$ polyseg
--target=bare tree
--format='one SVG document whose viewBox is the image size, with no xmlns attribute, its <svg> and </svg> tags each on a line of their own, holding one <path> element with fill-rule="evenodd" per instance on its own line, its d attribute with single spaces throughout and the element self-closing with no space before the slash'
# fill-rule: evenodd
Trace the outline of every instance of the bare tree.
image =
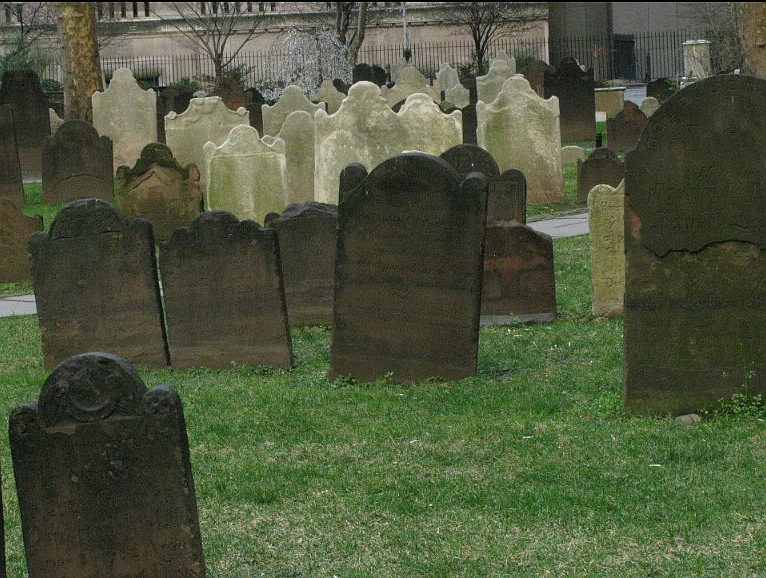
<svg viewBox="0 0 766 578">
<path fill-rule="evenodd" d="M 348 57 L 349 61 L 352 66 L 356 64 L 359 51 L 365 39 L 366 29 L 368 25 L 368 8 L 369 2 L 335 2 L 335 11 L 336 15 L 335 28 L 338 39 L 341 42 L 348 48 Z"/>
<path fill-rule="evenodd" d="M 1 8 L 9 24 L 14 25 L 17 34 L 11 45 L 11 50 L 5 54 L 5 58 L 12 58 L 17 55 L 28 52 L 41 38 L 56 31 L 56 16 L 54 6 L 49 2 L 2 2 Z"/>
<path fill-rule="evenodd" d="M 216 84 L 220 84 L 223 74 L 232 64 L 247 43 L 264 32 L 260 27 L 263 17 L 260 13 L 246 10 L 249 3 L 239 2 L 171 2 L 162 4 L 171 10 L 172 16 L 162 12 L 152 12 L 161 20 L 169 25 L 181 34 L 189 47 L 196 53 L 209 57 L 213 62 Z M 237 47 L 230 42 L 235 35 L 241 42 Z"/>
</svg>

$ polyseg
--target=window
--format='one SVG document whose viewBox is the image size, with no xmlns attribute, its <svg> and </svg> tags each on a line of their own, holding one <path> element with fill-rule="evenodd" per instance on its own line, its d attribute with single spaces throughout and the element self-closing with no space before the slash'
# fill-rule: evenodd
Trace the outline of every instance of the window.
<svg viewBox="0 0 766 578">
<path fill-rule="evenodd" d="M 132 13 L 134 18 L 137 18 L 139 13 L 138 8 L 138 2 L 132 2 Z"/>
<path fill-rule="evenodd" d="M 145 17 L 149 17 L 150 15 L 150 3 L 148 2 L 144 2 L 144 15 Z"/>
<path fill-rule="evenodd" d="M 123 18 L 127 16 L 127 3 L 125 2 L 121 2 L 121 15 Z"/>
</svg>

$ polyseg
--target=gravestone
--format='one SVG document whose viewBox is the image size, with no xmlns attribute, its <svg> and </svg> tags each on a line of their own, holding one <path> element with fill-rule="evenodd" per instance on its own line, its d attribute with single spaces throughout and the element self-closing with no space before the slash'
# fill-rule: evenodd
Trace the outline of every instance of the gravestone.
<svg viewBox="0 0 766 578">
<path fill-rule="evenodd" d="M 137 372 L 124 360 L 106 353 L 87 353 L 67 359 L 56 368 L 43 384 L 38 403 L 20 405 L 11 413 L 9 435 L 29 578 L 87 578 L 145 576 L 151 577 L 168 576 L 204 578 L 205 568 L 185 421 L 180 398 L 174 390 L 163 385 L 148 391 Z"/>
<path fill-rule="evenodd" d="M 592 68 L 584 72 L 573 57 L 568 57 L 563 59 L 556 68 L 545 72 L 544 77 L 544 86 L 545 98 L 558 96 L 561 115 L 560 122 L 561 142 L 588 140 L 594 139 L 596 131 L 595 120 L 595 83 Z"/>
<path fill-rule="evenodd" d="M 50 130 L 51 135 L 53 135 L 63 123 L 65 121 L 59 117 L 57 113 L 53 108 L 49 108 Z"/>
<path fill-rule="evenodd" d="M 492 63 L 486 75 L 476 77 L 476 83 L 477 97 L 479 101 L 489 104 L 495 100 L 501 91 L 506 81 L 514 76 L 514 72 L 503 59 Z"/>
<path fill-rule="evenodd" d="M 642 130 L 647 121 L 647 117 L 639 108 L 636 104 L 630 101 L 626 101 L 622 110 L 613 118 L 608 118 L 606 122 L 607 132 L 607 143 L 609 148 L 618 152 L 625 152 L 633 149 L 637 144 Z"/>
<path fill-rule="evenodd" d="M 310 202 L 314 200 L 315 144 L 315 125 L 313 117 L 310 113 L 303 111 L 295 111 L 288 116 L 276 138 L 284 140 L 285 156 L 285 169 L 286 177 L 285 202 L 289 204 Z M 275 137 L 264 137 L 264 142 L 269 141 Z"/>
<path fill-rule="evenodd" d="M 329 114 L 333 114 L 339 109 L 345 95 L 344 93 L 338 91 L 332 81 L 326 80 L 321 85 L 318 91 L 313 94 L 311 100 L 315 103 L 325 102 L 327 113 Z M 308 113 L 313 116 L 313 112 Z"/>
<path fill-rule="evenodd" d="M 570 163 L 574 163 L 580 161 L 584 161 L 586 158 L 586 151 L 581 147 L 573 145 L 565 146 L 561 149 L 562 164 L 566 165 Z"/>
<path fill-rule="evenodd" d="M 292 349 L 287 317 L 278 245 L 274 231 L 263 229 L 253 221 L 239 221 L 233 214 L 223 211 L 204 212 L 187 228 L 178 229 L 160 248 L 160 263 L 171 360 L 174 368 L 181 369 L 197 366 L 226 369 L 237 363 L 256 367 L 260 364 L 289 369 L 292 365 Z"/>
<path fill-rule="evenodd" d="M 339 175 L 349 163 L 360 162 L 366 167 L 375 167 L 385 160 L 404 151 L 420 151 L 436 155 L 461 142 L 462 135 L 461 114 L 457 111 L 446 116 L 428 95 L 418 94 L 411 95 L 398 113 L 394 112 L 380 93 L 380 89 L 372 83 L 360 82 L 351 87 L 348 96 L 334 115 L 328 115 L 323 111 L 316 112 L 314 119 L 316 127 L 315 150 L 315 200 L 332 204 L 338 203 Z"/>
<path fill-rule="evenodd" d="M 766 175 L 763 162 L 766 155 L 766 80 L 740 75 L 720 75 L 691 84 L 667 100 L 649 120 L 635 149 L 626 154 L 626 212 L 625 245 L 626 257 L 624 383 L 626 412 L 647 414 L 688 413 L 716 406 L 736 393 L 766 394 Z"/>
<path fill-rule="evenodd" d="M 625 188 L 623 180 L 617 188 L 606 185 L 596 185 L 588 195 L 589 223 L 591 246 L 592 309 L 593 316 L 614 316 L 623 314 L 625 282 L 625 249 L 624 245 L 625 209 Z"/>
<path fill-rule="evenodd" d="M 114 196 L 112 143 L 108 136 L 99 136 L 97 131 L 90 123 L 80 120 L 68 120 L 63 123 L 53 136 L 46 137 L 42 146 L 42 188 L 44 201 L 50 205 L 69 202 L 85 198 L 98 198 L 112 201 Z"/>
<path fill-rule="evenodd" d="M 9 105 L 1 105 L 0 110 L 0 199 L 7 199 L 11 201 L 17 206 L 22 206 L 25 202 L 22 173 L 19 159 L 13 110 Z"/>
<path fill-rule="evenodd" d="M 65 206 L 54 219 L 49 234 L 36 233 L 29 238 L 29 248 L 32 258 L 32 277 L 40 327 L 45 367 L 51 368 L 72 355 L 88 351 L 109 351 L 128 359 L 131 363 L 153 367 L 166 367 L 168 362 L 151 224 L 144 220 L 131 221 L 121 212 L 105 201 L 96 199 L 84 199 Z"/>
<path fill-rule="evenodd" d="M 374 66 L 364 63 L 356 64 L 352 71 L 352 84 L 362 81 L 372 82 L 373 83 L 380 87 L 386 85 L 387 79 L 387 74 L 385 70 L 378 66 Z"/>
<path fill-rule="evenodd" d="M 249 219 L 261 222 L 268 213 L 282 211 L 287 203 L 287 184 L 285 142 L 280 138 L 259 137 L 258 131 L 248 125 L 241 125 L 232 129 L 228 139 L 220 146 L 208 142 L 204 148 L 207 171 L 207 205 L 212 210 L 223 210 L 231 212 L 239 219 Z"/>
<path fill-rule="evenodd" d="M 450 88 L 445 91 L 445 100 L 454 103 L 458 109 L 463 109 L 470 105 L 470 91 L 460 84 L 458 84 Z"/>
<path fill-rule="evenodd" d="M 347 95 L 348 91 L 350 85 L 340 79 L 333 79 L 332 82 L 333 87 L 339 92 L 343 94 L 344 96 Z"/>
<path fill-rule="evenodd" d="M 199 170 L 193 165 L 182 167 L 173 157 L 169 147 L 160 143 L 153 143 L 144 147 L 138 160 L 133 168 L 125 166 L 118 168 L 117 179 L 120 187 L 119 206 L 130 219 L 142 218 L 151 221 L 156 243 L 167 240 L 177 228 L 189 226 L 202 209 L 202 196 Z"/>
<path fill-rule="evenodd" d="M 546 100 L 540 98 L 521 75 L 517 75 L 506 81 L 501 92 L 493 102 L 488 104 L 480 100 L 477 104 L 477 143 L 493 156 L 502 172 L 512 168 L 521 171 L 526 178 L 527 200 L 534 203 L 547 202 L 565 202 L 559 131 L 559 103 L 556 96 Z"/>
<path fill-rule="evenodd" d="M 478 122 L 475 102 L 471 102 L 469 105 L 459 110 L 460 110 L 462 118 L 462 134 L 463 138 L 462 142 L 466 144 L 477 144 L 477 126 Z"/>
<path fill-rule="evenodd" d="M 287 308 L 290 325 L 332 324 L 334 281 L 334 271 L 338 214 L 336 206 L 313 202 L 289 205 L 282 214 L 270 214 L 265 225 L 277 232 Z"/>
<path fill-rule="evenodd" d="M 447 63 L 441 63 L 440 68 L 436 74 L 439 90 L 445 93 L 452 88 L 460 85 L 459 73 Z"/>
<path fill-rule="evenodd" d="M 552 68 L 542 60 L 535 60 L 530 63 L 521 69 L 521 72 L 530 84 L 531 88 L 543 99 L 545 96 L 545 88 L 544 81 L 546 72 Z"/>
<path fill-rule="evenodd" d="M 674 82 L 666 78 L 659 78 L 647 84 L 646 91 L 646 97 L 655 97 L 660 104 L 661 104 L 673 95 L 677 90 Z"/>
<path fill-rule="evenodd" d="M 246 89 L 245 93 L 248 100 L 246 107 L 249 117 L 249 124 L 259 132 L 259 134 L 263 134 L 263 125 L 262 106 L 267 103 L 261 93 L 256 88 Z"/>
<path fill-rule="evenodd" d="M 313 115 L 318 110 L 324 110 L 324 104 L 320 103 L 316 104 L 312 103 L 305 95 L 300 87 L 292 85 L 285 88 L 278 102 L 272 106 L 265 104 L 262 107 L 262 111 L 264 127 L 264 135 L 274 136 L 278 135 L 285 120 L 293 111 L 303 110 Z"/>
<path fill-rule="evenodd" d="M 234 79 L 228 79 L 222 81 L 219 87 L 208 96 L 217 96 L 221 97 L 225 106 L 232 110 L 236 110 L 241 107 L 245 107 L 247 103 L 247 98 L 244 91 L 239 83 Z"/>
<path fill-rule="evenodd" d="M 496 61 L 504 61 L 514 74 L 516 73 L 516 61 L 514 57 L 508 55 L 505 50 L 500 50 L 490 61 L 490 65 Z"/>
<path fill-rule="evenodd" d="M 41 150 L 44 139 L 50 135 L 50 122 L 48 110 L 48 100 L 42 89 L 39 78 L 35 72 L 24 70 L 11 70 L 4 72 L 0 86 L 0 105 L 9 105 L 13 110 L 18 152 L 22 171 L 31 171 L 36 172 L 41 170 Z"/>
<path fill-rule="evenodd" d="M 124 67 L 116 70 L 106 91 L 94 93 L 91 97 L 93 109 L 93 124 L 99 135 L 109 137 L 113 143 L 114 163 L 114 170 L 124 165 L 131 166 L 136 163 L 144 146 L 157 141 L 157 97 L 152 89 L 142 90 L 133 76 L 132 72 Z"/>
<path fill-rule="evenodd" d="M 177 161 L 184 166 L 194 164 L 200 171 L 203 188 L 206 182 L 206 169 L 203 150 L 204 145 L 208 142 L 212 142 L 220 146 L 225 142 L 234 127 L 249 124 L 249 120 L 246 109 L 240 108 L 235 111 L 229 110 L 224 104 L 220 97 L 192 98 L 187 110 L 180 115 L 171 111 L 165 118 L 166 141 Z"/>
<path fill-rule="evenodd" d="M 517 321 L 526 322 L 546 322 L 555 320 L 556 308 L 555 283 L 553 261 L 553 245 L 551 237 L 515 221 L 488 221 L 486 228 L 481 313 L 481 325 L 505 324 Z"/>
<path fill-rule="evenodd" d="M 597 113 L 602 111 L 607 119 L 612 119 L 625 107 L 625 93 L 628 87 L 622 86 L 609 86 L 611 87 L 594 88 L 595 98 L 595 105 Z"/>
<path fill-rule="evenodd" d="M 381 88 L 381 94 L 387 101 L 389 106 L 394 107 L 395 104 L 405 100 L 411 95 L 420 93 L 428 95 L 434 102 L 438 103 L 441 99 L 439 90 L 429 85 L 427 80 L 416 67 L 408 66 L 402 70 L 400 75 L 394 86 L 390 88 L 386 86 Z"/>
<path fill-rule="evenodd" d="M 596 185 L 605 184 L 616 188 L 625 177 L 625 170 L 624 165 L 615 152 L 608 148 L 600 148 L 593 151 L 585 161 L 577 161 L 577 204 L 583 204 L 587 203 L 588 194 Z"/>
<path fill-rule="evenodd" d="M 659 107 L 659 101 L 654 97 L 647 97 L 642 100 L 640 107 L 640 110 L 645 114 L 647 118 L 651 117 L 654 113 Z"/>
<path fill-rule="evenodd" d="M 43 230 L 43 220 L 42 216 L 27 217 L 17 208 L 11 200 L 0 198 L 0 283 L 17 283 L 31 280 L 30 261 L 27 247 L 29 235 Z"/>
<path fill-rule="evenodd" d="M 457 172 L 443 160 L 419 153 L 406 153 L 388 159 L 376 167 L 368 176 L 361 166 L 344 173 L 339 214 L 330 378 L 347 374 L 363 382 L 390 374 L 396 381 L 419 381 L 432 377 L 454 380 L 475 375 L 477 359 L 483 238 L 486 213 L 487 179 L 476 172 L 461 181 Z"/>
</svg>

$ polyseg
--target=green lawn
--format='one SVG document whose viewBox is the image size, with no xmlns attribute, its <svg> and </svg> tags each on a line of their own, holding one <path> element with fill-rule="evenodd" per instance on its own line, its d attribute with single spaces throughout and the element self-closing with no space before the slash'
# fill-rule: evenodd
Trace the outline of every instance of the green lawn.
<svg viewBox="0 0 766 578">
<path fill-rule="evenodd" d="M 478 377 L 454 383 L 431 382 L 417 385 L 355 384 L 327 381 L 330 329 L 312 328 L 292 332 L 298 366 L 290 372 L 235 368 L 228 371 L 141 371 L 148 385 L 170 384 L 180 392 L 185 406 L 209 577 L 287 577 L 529 576 L 766 576 L 766 476 L 766 438 L 761 412 L 711 417 L 692 427 L 667 419 L 628 418 L 621 413 L 622 320 L 595 320 L 590 317 L 589 245 L 587 236 L 554 241 L 560 319 L 552 324 L 484 329 L 481 333 Z M 0 413 L 7 416 L 18 403 L 35 400 L 44 379 L 36 317 L 0 319 Z M 23 555 L 6 429 L 0 428 L 9 577 L 24 577 Z"/>
</svg>

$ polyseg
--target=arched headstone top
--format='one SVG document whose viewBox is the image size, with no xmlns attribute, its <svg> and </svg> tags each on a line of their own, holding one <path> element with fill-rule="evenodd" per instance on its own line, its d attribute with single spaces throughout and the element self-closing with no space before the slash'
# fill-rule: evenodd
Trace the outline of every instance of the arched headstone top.
<svg viewBox="0 0 766 578">
<path fill-rule="evenodd" d="M 468 144 L 463 144 L 452 147 L 439 156 L 453 167 L 459 174 L 466 175 L 472 172 L 478 172 L 484 175 L 488 178 L 499 177 L 500 173 L 497 163 L 490 153 L 484 149 L 476 145 Z"/>
<path fill-rule="evenodd" d="M 102 234 L 127 231 L 131 224 L 130 219 L 121 211 L 117 209 L 110 203 L 100 199 L 82 199 L 68 204 L 58 213 L 51 224 L 49 236 L 51 240 L 84 236 L 93 236 Z"/>
</svg>

